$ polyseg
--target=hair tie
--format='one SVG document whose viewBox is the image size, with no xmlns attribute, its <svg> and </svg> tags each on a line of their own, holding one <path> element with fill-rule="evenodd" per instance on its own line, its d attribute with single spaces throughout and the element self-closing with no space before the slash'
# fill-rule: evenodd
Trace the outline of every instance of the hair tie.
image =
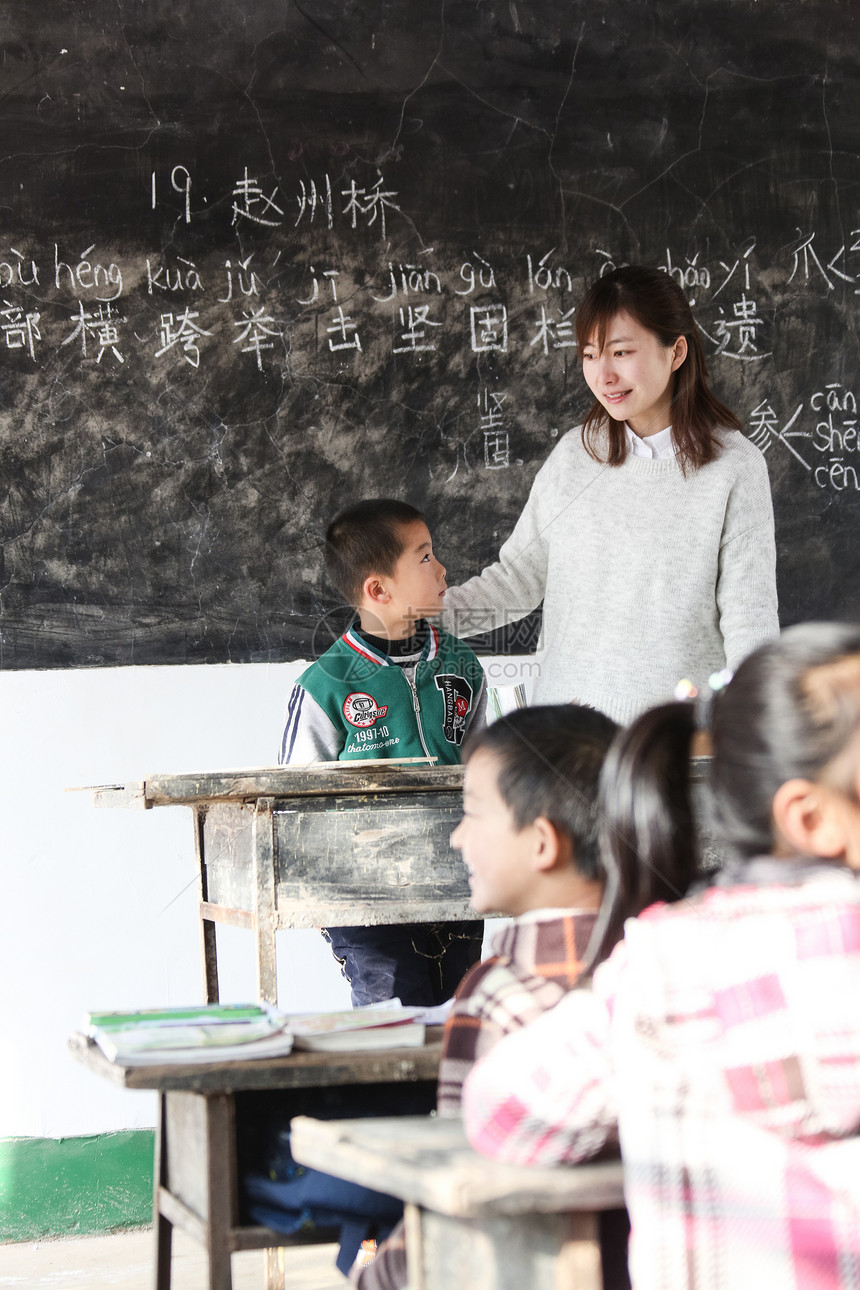
<svg viewBox="0 0 860 1290">
<path fill-rule="evenodd" d="M 733 676 L 733 672 L 726 668 L 710 674 L 707 684 L 701 691 L 688 679 L 683 679 L 676 685 L 673 693 L 676 700 L 680 702 L 691 702 L 695 704 L 694 723 L 697 730 L 707 732 L 711 731 L 713 702 L 717 693 L 726 688 Z"/>
<path fill-rule="evenodd" d="M 688 679 L 683 679 L 677 683 L 673 691 L 675 699 L 680 702 L 692 701 L 698 697 L 699 692 L 696 686 Z"/>
</svg>

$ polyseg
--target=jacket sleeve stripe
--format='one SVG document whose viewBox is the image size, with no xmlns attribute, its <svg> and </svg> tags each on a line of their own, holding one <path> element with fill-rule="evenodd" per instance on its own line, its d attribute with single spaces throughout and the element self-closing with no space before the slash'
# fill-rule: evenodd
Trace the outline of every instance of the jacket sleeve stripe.
<svg viewBox="0 0 860 1290">
<path fill-rule="evenodd" d="M 283 735 L 279 759 L 279 764 L 284 765 L 289 763 L 292 755 L 298 730 L 305 690 L 301 686 L 295 685 L 288 701 L 286 723 Z"/>
</svg>

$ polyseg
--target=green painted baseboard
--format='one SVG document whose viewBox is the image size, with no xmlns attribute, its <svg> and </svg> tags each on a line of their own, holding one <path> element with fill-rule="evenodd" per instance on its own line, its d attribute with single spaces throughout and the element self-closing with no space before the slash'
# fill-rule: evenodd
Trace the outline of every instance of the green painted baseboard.
<svg viewBox="0 0 860 1290">
<path fill-rule="evenodd" d="M 48 1236 L 95 1233 L 150 1224 L 152 1217 L 154 1130 L 131 1130 L 90 1136 L 55 1139 L 18 1138 L 0 1139 L 0 1241 L 26 1241 Z"/>
</svg>

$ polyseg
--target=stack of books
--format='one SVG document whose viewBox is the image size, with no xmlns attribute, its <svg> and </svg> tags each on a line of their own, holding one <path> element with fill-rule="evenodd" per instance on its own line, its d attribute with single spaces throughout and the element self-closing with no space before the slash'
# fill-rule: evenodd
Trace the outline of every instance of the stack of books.
<svg viewBox="0 0 860 1290">
<path fill-rule="evenodd" d="M 293 1048 L 333 1052 L 423 1045 L 427 1021 L 436 1020 L 423 1008 L 403 1007 L 397 999 L 365 1007 L 333 1012 L 286 1014 L 268 1004 L 221 1004 L 116 1012 L 90 1012 L 84 1019 L 83 1030 L 111 1062 L 126 1066 L 239 1061 L 287 1056 Z"/>
</svg>

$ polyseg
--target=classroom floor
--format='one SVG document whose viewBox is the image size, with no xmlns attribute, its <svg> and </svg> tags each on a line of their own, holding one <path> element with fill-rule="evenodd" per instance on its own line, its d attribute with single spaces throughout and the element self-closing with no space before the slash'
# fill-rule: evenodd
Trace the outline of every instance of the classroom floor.
<svg viewBox="0 0 860 1290">
<path fill-rule="evenodd" d="M 84 1237 L 0 1245 L 0 1290 L 100 1290 L 104 1287 L 121 1287 L 125 1290 L 151 1290 L 153 1278 L 153 1238 L 151 1230 L 146 1229 L 100 1237 Z M 348 1284 L 335 1267 L 336 1246 L 332 1245 L 285 1248 L 287 1290 L 345 1290 Z M 206 1261 L 201 1247 L 181 1232 L 175 1232 L 173 1245 L 172 1290 L 207 1290 Z M 263 1253 L 251 1251 L 232 1256 L 233 1290 L 263 1290 Z"/>
</svg>

